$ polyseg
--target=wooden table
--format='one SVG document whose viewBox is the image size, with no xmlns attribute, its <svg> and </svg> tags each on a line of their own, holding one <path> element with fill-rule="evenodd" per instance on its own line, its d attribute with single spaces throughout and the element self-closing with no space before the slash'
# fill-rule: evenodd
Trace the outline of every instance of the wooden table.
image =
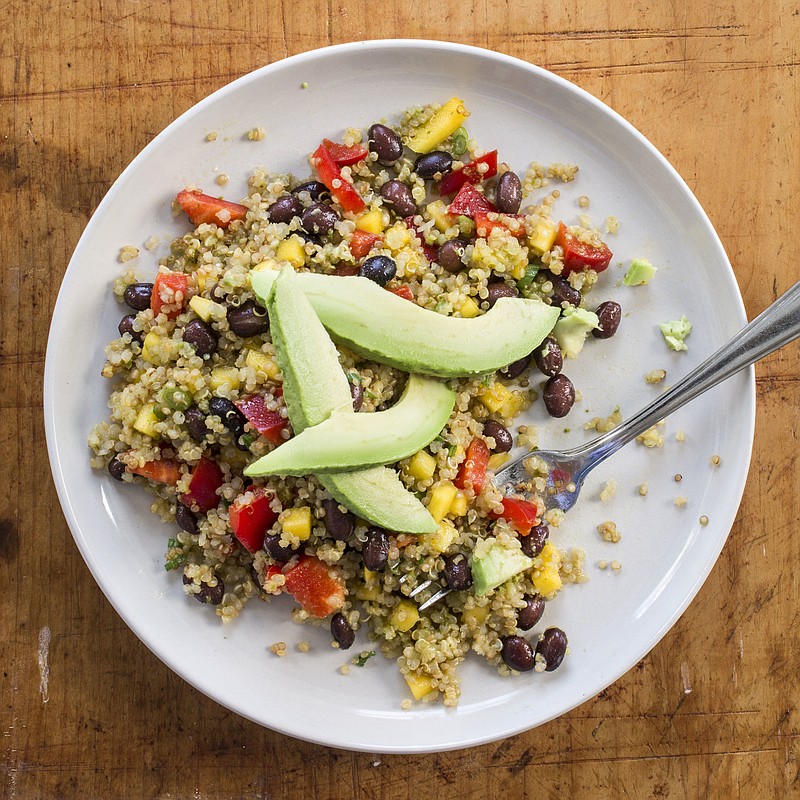
<svg viewBox="0 0 800 800">
<path fill-rule="evenodd" d="M 0 60 L 0 201 L 5 255 L 0 273 L 0 438 L 3 454 L 0 483 L 0 605 L 2 670 L 2 797 L 7 798 L 376 798 L 659 797 L 788 797 L 800 794 L 798 624 L 800 349 L 794 344 L 760 364 L 754 464 L 739 516 L 721 558 L 696 600 L 659 646 L 617 683 L 563 718 L 523 735 L 465 752 L 402 758 L 340 752 L 287 739 L 229 713 L 170 673 L 127 629 L 96 586 L 71 539 L 49 477 L 42 414 L 42 370 L 50 315 L 68 258 L 88 218 L 118 173 L 168 122 L 215 89 L 255 67 L 329 43 L 394 36 L 446 38 L 487 47 L 542 65 L 586 88 L 632 121 L 677 167 L 710 215 L 730 256 L 751 317 L 798 279 L 795 225 L 800 217 L 799 75 L 800 7 L 791 2 L 639 3 L 633 0 L 514 4 L 493 0 L 469 3 L 321 0 L 301 2 L 112 2 L 6 3 Z M 49 627 L 49 698 L 40 691 L 40 635 Z M 680 665 L 689 671 L 692 691 L 687 695 Z"/>
</svg>

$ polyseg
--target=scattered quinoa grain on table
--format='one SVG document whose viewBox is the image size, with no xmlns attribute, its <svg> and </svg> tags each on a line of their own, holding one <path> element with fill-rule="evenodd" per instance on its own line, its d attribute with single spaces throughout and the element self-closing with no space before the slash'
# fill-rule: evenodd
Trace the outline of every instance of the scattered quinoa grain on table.
<svg viewBox="0 0 800 800">
<path fill-rule="evenodd" d="M 213 142 L 217 140 L 218 136 L 218 132 L 216 131 L 211 131 L 206 135 L 206 140 L 209 142 Z"/>
<path fill-rule="evenodd" d="M 119 252 L 119 262 L 126 263 L 139 257 L 139 250 L 137 247 L 130 245 L 124 245 Z"/>
<path fill-rule="evenodd" d="M 719 455 L 712 455 L 710 458 L 710 463 L 714 466 L 719 466 L 721 463 L 721 459 Z"/>
<path fill-rule="evenodd" d="M 617 488 L 617 484 L 615 480 L 611 479 L 606 482 L 599 495 L 600 502 L 609 502 L 616 494 Z"/>
<path fill-rule="evenodd" d="M 597 530 L 601 535 L 604 541 L 615 543 L 619 542 L 621 538 L 621 535 L 616 525 L 613 521 L 605 521 L 597 526 Z"/>
<path fill-rule="evenodd" d="M 674 505 L 678 507 L 682 507 L 686 506 L 687 502 L 688 502 L 686 497 L 682 496 L 677 496 L 674 501 Z"/>
<path fill-rule="evenodd" d="M 266 137 L 266 130 L 262 127 L 258 126 L 249 130 L 247 133 L 247 138 L 252 141 L 263 141 Z"/>
<path fill-rule="evenodd" d="M 643 483 L 639 485 L 638 491 L 640 496 L 645 496 L 648 494 L 649 488 L 648 483 Z"/>
<path fill-rule="evenodd" d="M 705 526 L 709 523 L 709 519 L 706 515 L 702 515 L 699 519 L 700 524 L 704 526 Z"/>
<path fill-rule="evenodd" d="M 667 374 L 665 370 L 661 369 L 651 371 L 645 374 L 645 382 L 649 384 L 657 384 L 665 379 Z"/>
</svg>

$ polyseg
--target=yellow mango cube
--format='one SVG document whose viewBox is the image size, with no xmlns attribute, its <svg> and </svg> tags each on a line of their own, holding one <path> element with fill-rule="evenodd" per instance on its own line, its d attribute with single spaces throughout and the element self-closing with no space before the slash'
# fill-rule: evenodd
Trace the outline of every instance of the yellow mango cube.
<svg viewBox="0 0 800 800">
<path fill-rule="evenodd" d="M 553 597 L 562 587 L 563 583 L 559 573 L 561 558 L 559 551 L 552 543 L 547 542 L 539 555 L 540 567 L 534 570 L 532 577 L 532 582 L 538 593 L 545 598 Z"/>
<path fill-rule="evenodd" d="M 216 391 L 223 387 L 227 387 L 230 391 L 239 389 L 240 383 L 239 372 L 237 368 L 233 367 L 215 367 L 211 372 L 208 381 L 209 388 L 213 391 Z"/>
<path fill-rule="evenodd" d="M 536 255 L 540 255 L 552 249 L 557 235 L 557 224 L 548 218 L 543 218 L 536 223 L 528 237 L 528 243 L 530 248 Z"/>
<path fill-rule="evenodd" d="M 431 693 L 434 689 L 432 678 L 418 673 L 410 673 L 403 676 L 412 694 L 417 701 Z"/>
<path fill-rule="evenodd" d="M 451 227 L 456 224 L 456 218 L 447 213 L 447 205 L 441 200 L 437 200 L 426 205 L 426 210 L 433 221 L 437 230 L 444 233 Z"/>
<path fill-rule="evenodd" d="M 306 255 L 303 242 L 298 236 L 291 236 L 290 238 L 282 240 L 277 249 L 276 254 L 277 259 L 282 260 L 287 262 L 297 269 L 305 265 Z"/>
<path fill-rule="evenodd" d="M 450 506 L 449 513 L 453 516 L 458 517 L 466 515 L 468 508 L 468 499 L 465 493 L 457 491 L 456 495 L 452 501 Z"/>
<path fill-rule="evenodd" d="M 497 413 L 505 403 L 509 400 L 511 393 L 502 383 L 497 383 L 483 390 L 477 397 L 483 406 L 492 413 Z"/>
<path fill-rule="evenodd" d="M 282 521 L 282 527 L 284 532 L 303 541 L 307 540 L 311 534 L 311 509 L 307 506 L 289 509 L 283 516 Z"/>
<path fill-rule="evenodd" d="M 458 490 L 453 483 L 446 481 L 434 487 L 431 493 L 428 511 L 436 522 L 439 524 L 450 510 L 453 501 L 458 494 Z"/>
<path fill-rule="evenodd" d="M 472 297 L 467 297 L 461 304 L 458 309 L 459 312 L 462 318 L 473 318 L 477 317 L 480 311 L 479 306 Z"/>
<path fill-rule="evenodd" d="M 419 612 L 416 605 L 411 600 L 403 599 L 395 606 L 389 617 L 390 624 L 398 630 L 403 632 L 407 632 L 416 625 L 420 618 Z"/>
<path fill-rule="evenodd" d="M 369 601 L 374 602 L 378 597 L 381 591 L 379 586 L 377 584 L 370 586 L 364 586 L 356 589 L 356 598 L 362 601 Z"/>
<path fill-rule="evenodd" d="M 139 412 L 136 419 L 133 424 L 134 429 L 147 436 L 154 438 L 158 437 L 155 427 L 159 420 L 155 413 L 155 406 L 151 404 L 143 407 Z"/>
<path fill-rule="evenodd" d="M 263 260 L 253 267 L 251 268 L 251 272 L 270 271 L 275 270 L 279 270 L 280 266 L 276 260 L 271 258 L 268 258 Z"/>
<path fill-rule="evenodd" d="M 522 279 L 525 275 L 526 271 L 526 264 L 517 264 L 510 272 L 511 276 L 514 280 L 518 280 Z"/>
<path fill-rule="evenodd" d="M 488 606 L 477 606 L 465 610 L 462 615 L 462 622 L 466 624 L 470 627 L 477 627 L 485 622 L 489 615 L 490 607 Z"/>
<path fill-rule="evenodd" d="M 191 308 L 203 321 L 208 322 L 213 318 L 220 319 L 226 316 L 226 308 L 221 304 L 199 295 L 195 295 L 190 299 L 189 304 Z"/>
<path fill-rule="evenodd" d="M 415 454 L 409 463 L 408 470 L 409 474 L 417 480 L 420 481 L 428 480 L 433 477 L 437 464 L 436 459 L 425 450 L 421 450 Z"/>
<path fill-rule="evenodd" d="M 142 358 L 149 363 L 155 366 L 159 366 L 166 365 L 169 361 L 171 355 L 174 351 L 171 339 L 151 331 L 146 334 L 143 341 L 142 348 Z"/>
<path fill-rule="evenodd" d="M 492 471 L 497 471 L 508 461 L 510 457 L 508 453 L 495 453 L 490 456 L 488 463 L 488 469 Z"/>
<path fill-rule="evenodd" d="M 439 553 L 445 552 L 454 542 L 458 534 L 457 530 L 449 520 L 445 519 L 440 522 L 436 532 L 427 535 L 426 539 L 432 552 Z"/>
<path fill-rule="evenodd" d="M 357 219 L 355 224 L 357 229 L 374 234 L 380 234 L 383 229 L 383 217 L 382 213 L 378 208 L 363 214 Z"/>
<path fill-rule="evenodd" d="M 246 357 L 246 365 L 255 370 L 259 377 L 263 376 L 274 380 L 280 376 L 280 371 L 275 361 L 271 356 L 256 350 L 248 350 Z"/>
<path fill-rule="evenodd" d="M 519 391 L 511 391 L 506 399 L 502 403 L 499 410 L 501 415 L 506 419 L 512 419 L 517 416 L 525 405 L 525 398 Z"/>
<path fill-rule="evenodd" d="M 457 97 L 453 97 L 434 113 L 428 121 L 410 132 L 406 143 L 411 150 L 421 154 L 430 152 L 439 144 L 455 132 L 462 125 L 469 115 L 463 101 Z"/>
</svg>

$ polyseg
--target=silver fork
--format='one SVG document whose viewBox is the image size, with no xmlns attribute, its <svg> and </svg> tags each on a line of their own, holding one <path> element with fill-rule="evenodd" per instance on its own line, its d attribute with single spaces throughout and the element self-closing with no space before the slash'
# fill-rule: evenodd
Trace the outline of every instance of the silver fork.
<svg viewBox="0 0 800 800">
<path fill-rule="evenodd" d="M 495 475 L 492 482 L 505 494 L 524 493 L 532 477 L 525 467 L 525 461 L 532 457 L 540 459 L 548 469 L 544 499 L 546 508 L 568 511 L 576 502 L 585 479 L 591 470 L 629 442 L 699 395 L 783 346 L 800 337 L 800 283 L 799 281 L 730 340 L 671 388 L 618 427 L 580 446 L 564 451 L 536 451 L 519 456 Z M 420 606 L 420 610 L 428 608 L 450 592 L 449 588 L 443 588 Z M 432 584 L 431 580 L 418 585 L 409 596 L 414 597 Z"/>
</svg>

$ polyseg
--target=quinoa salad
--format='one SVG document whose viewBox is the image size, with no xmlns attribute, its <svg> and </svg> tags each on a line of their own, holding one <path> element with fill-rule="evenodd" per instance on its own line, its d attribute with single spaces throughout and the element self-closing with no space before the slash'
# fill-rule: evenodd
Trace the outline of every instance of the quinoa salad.
<svg viewBox="0 0 800 800">
<path fill-rule="evenodd" d="M 125 306 L 117 337 L 107 345 L 102 377 L 111 380 L 110 418 L 95 425 L 89 436 L 93 467 L 126 484 L 138 484 L 152 496 L 151 511 L 166 523 L 164 565 L 188 596 L 228 624 L 251 603 L 274 602 L 297 622 L 329 627 L 332 646 L 343 650 L 342 673 L 378 653 L 395 660 L 414 700 L 456 706 L 460 695 L 458 667 L 471 649 L 504 676 L 556 670 L 569 654 L 567 633 L 559 628 L 557 596 L 566 584 L 585 581 L 583 551 L 558 547 L 561 512 L 544 510 L 545 473 L 535 457 L 539 433 L 517 418 L 536 402 L 555 420 L 568 415 L 579 394 L 566 374 L 569 360 L 615 334 L 621 320 L 620 305 L 596 298 L 613 255 L 603 239 L 617 227 L 610 217 L 602 233 L 582 213 L 589 199 L 581 197 L 577 208 L 559 210 L 559 183 L 577 180 L 577 164 L 505 164 L 497 150 L 486 150 L 468 134 L 470 109 L 456 96 L 443 103 L 420 106 L 362 129 L 325 132 L 302 177 L 253 169 L 247 197 L 233 201 L 179 186 L 172 212 L 187 219 L 185 234 L 171 242 L 169 254 L 144 275 L 129 268 L 138 262 L 134 247 L 119 251 L 126 270 L 112 283 L 116 301 Z M 491 481 L 517 447 L 529 451 L 529 483 L 507 497 Z M 286 643 L 275 642 L 264 617 L 264 660 L 285 654 Z M 514 314 L 531 323 L 520 334 Z M 385 442 L 373 435 L 384 419 Z"/>
</svg>

